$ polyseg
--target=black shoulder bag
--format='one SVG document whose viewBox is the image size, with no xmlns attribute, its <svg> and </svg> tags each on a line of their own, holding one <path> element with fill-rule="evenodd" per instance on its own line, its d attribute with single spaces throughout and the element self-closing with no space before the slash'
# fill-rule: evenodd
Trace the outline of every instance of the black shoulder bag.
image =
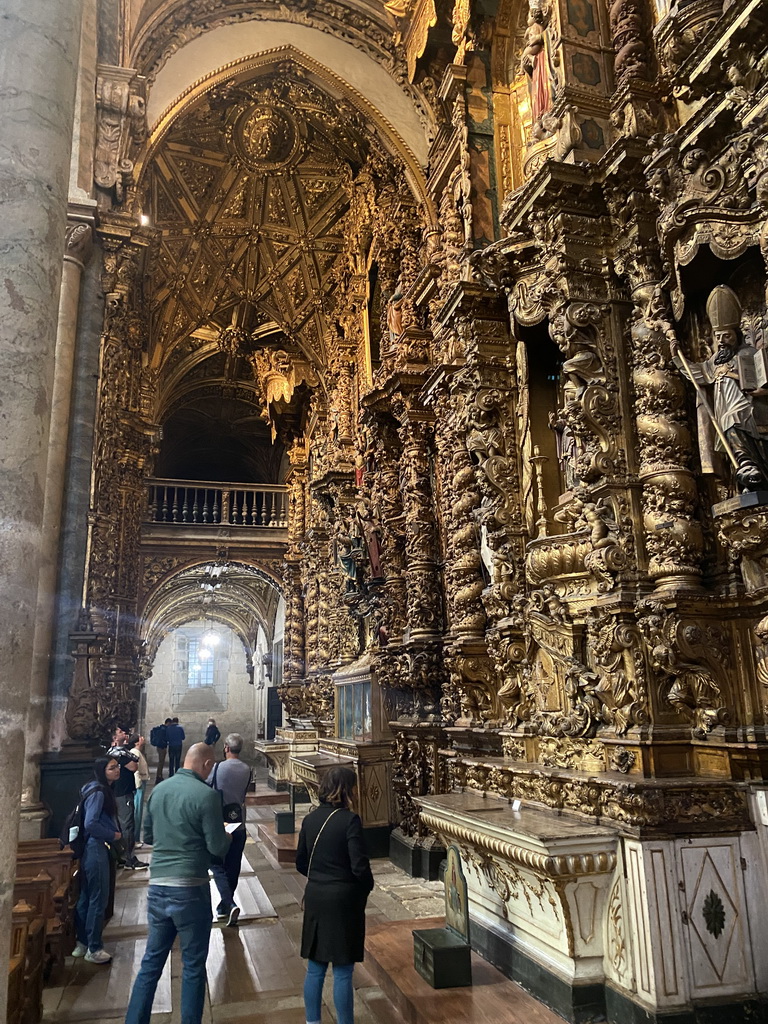
<svg viewBox="0 0 768 1024">
<path fill-rule="evenodd" d="M 223 792 L 217 789 L 216 785 L 219 762 L 217 762 L 214 768 L 212 783 L 212 788 L 216 789 L 220 794 L 222 805 L 223 819 L 225 823 L 243 823 L 243 808 L 242 804 L 236 802 L 226 803 L 223 802 Z"/>
</svg>

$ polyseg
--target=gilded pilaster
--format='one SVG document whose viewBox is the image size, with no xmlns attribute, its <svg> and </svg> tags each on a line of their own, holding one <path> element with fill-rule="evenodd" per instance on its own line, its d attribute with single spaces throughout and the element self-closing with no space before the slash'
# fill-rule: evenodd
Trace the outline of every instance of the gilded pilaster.
<svg viewBox="0 0 768 1024">
<path fill-rule="evenodd" d="M 400 485 L 405 513 L 405 567 L 408 626 L 412 640 L 428 640 L 438 637 L 442 624 L 442 615 L 436 559 L 436 533 L 433 513 L 434 501 L 431 485 L 431 456 L 430 451 L 431 417 L 425 420 L 418 414 L 407 411 L 399 431 L 402 447 L 402 462 L 400 472 Z"/>
<path fill-rule="evenodd" d="M 139 283 L 149 236 L 134 229 L 130 222 L 116 219 L 103 229 L 105 250 L 103 286 L 106 295 L 92 487 L 84 604 L 99 642 L 99 655 L 91 666 L 92 684 L 75 679 L 65 717 L 70 738 L 90 743 L 108 736 L 116 721 L 137 722 L 140 644 L 138 619 L 140 527 L 144 517 L 146 497 L 144 478 L 151 473 L 156 450 L 157 428 L 153 420 L 153 388 L 142 355 L 146 347 L 148 326 Z"/>
</svg>

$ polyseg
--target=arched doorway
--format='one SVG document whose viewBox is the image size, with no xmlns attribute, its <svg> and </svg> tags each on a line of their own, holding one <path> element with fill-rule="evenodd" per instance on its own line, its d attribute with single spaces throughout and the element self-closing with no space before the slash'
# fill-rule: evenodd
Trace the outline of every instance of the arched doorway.
<svg viewBox="0 0 768 1024">
<path fill-rule="evenodd" d="M 184 567 L 161 580 L 146 602 L 142 630 L 144 641 L 144 684 L 140 705 L 140 727 L 147 738 L 153 725 L 161 724 L 167 717 L 178 717 L 186 732 L 187 744 L 203 739 L 208 718 L 214 718 L 223 737 L 235 731 L 245 738 L 245 753 L 249 758 L 255 741 L 267 733 L 268 689 L 279 682 L 284 616 L 281 588 L 270 574 L 255 565 L 223 560 Z"/>
</svg>

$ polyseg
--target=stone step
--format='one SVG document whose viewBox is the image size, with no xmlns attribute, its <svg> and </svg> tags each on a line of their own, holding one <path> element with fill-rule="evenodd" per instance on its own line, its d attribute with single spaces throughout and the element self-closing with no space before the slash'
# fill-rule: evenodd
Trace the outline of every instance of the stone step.
<svg viewBox="0 0 768 1024">
<path fill-rule="evenodd" d="M 294 864 L 298 839 L 298 831 L 287 834 L 277 834 L 275 824 L 271 822 L 259 822 L 257 826 L 260 841 L 264 844 L 268 852 L 280 865 L 287 864 Z"/>
<path fill-rule="evenodd" d="M 288 804 L 289 800 L 289 796 L 288 792 L 280 792 L 270 788 L 265 784 L 257 784 L 254 791 L 248 793 L 246 799 L 246 804 L 260 806 L 278 804 L 276 805 Z"/>
</svg>

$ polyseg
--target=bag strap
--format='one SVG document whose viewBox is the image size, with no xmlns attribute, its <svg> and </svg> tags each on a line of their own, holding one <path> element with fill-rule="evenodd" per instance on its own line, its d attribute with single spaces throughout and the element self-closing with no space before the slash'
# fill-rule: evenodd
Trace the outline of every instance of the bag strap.
<svg viewBox="0 0 768 1024">
<path fill-rule="evenodd" d="M 220 762 L 216 762 L 213 773 L 212 779 L 210 785 L 215 791 L 217 788 L 216 784 L 217 778 L 217 774 L 219 763 Z"/>
<path fill-rule="evenodd" d="M 313 856 L 318 841 L 323 830 L 330 820 L 341 808 L 336 808 L 325 820 L 319 831 L 312 848 L 309 861 L 307 873 L 307 880 L 309 881 Z"/>
</svg>

